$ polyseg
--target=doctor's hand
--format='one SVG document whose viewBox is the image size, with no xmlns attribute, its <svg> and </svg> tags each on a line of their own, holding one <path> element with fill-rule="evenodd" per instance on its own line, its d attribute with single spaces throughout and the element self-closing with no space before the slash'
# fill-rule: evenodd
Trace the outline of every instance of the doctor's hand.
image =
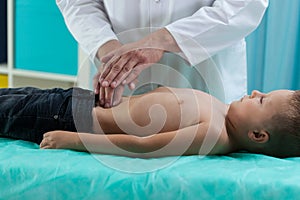
<svg viewBox="0 0 300 200">
<path fill-rule="evenodd" d="M 123 45 L 118 40 L 113 40 L 108 42 L 99 48 L 97 55 L 104 64 L 104 70 L 97 74 L 94 83 L 95 93 L 99 95 L 100 101 L 102 106 L 107 107 L 115 106 L 120 102 L 124 89 L 124 85 L 128 85 L 130 90 L 134 90 L 137 79 L 142 70 L 150 66 L 151 64 L 156 63 L 161 59 L 165 51 L 174 52 L 181 52 L 176 42 L 170 33 L 164 28 L 155 32 L 136 42 Z"/>
<path fill-rule="evenodd" d="M 102 58 L 102 62 L 105 63 L 103 72 L 100 77 L 100 83 L 102 87 L 110 87 L 115 88 L 122 84 L 123 85 L 127 84 L 131 84 L 139 75 L 144 69 L 150 66 L 154 63 L 157 63 L 162 57 L 164 53 L 164 50 L 151 47 L 147 46 L 145 42 L 137 42 L 124 45 L 118 49 L 111 52 Z"/>
<path fill-rule="evenodd" d="M 115 88 L 121 84 L 127 84 L 131 82 L 137 78 L 141 71 L 155 63 L 157 63 L 162 57 L 165 52 L 180 52 L 180 49 L 174 38 L 166 28 L 162 28 L 154 32 L 142 39 L 132 43 L 126 44 L 118 48 L 111 51 L 103 56 L 101 60 L 105 65 L 104 70 L 100 78 L 101 86 L 106 87 L 111 86 L 109 87 Z"/>
<path fill-rule="evenodd" d="M 100 60 L 106 55 L 110 52 L 111 52 L 121 47 L 122 45 L 119 41 L 115 40 L 112 40 L 107 42 L 98 49 L 97 54 L 97 58 Z M 101 73 L 102 73 L 104 68 L 104 64 L 100 62 L 102 64 L 99 66 L 97 66 L 98 70 L 97 74 L 93 77 L 93 83 L 94 93 L 96 94 L 100 94 L 100 87 L 101 89 L 100 80 Z"/>
<path fill-rule="evenodd" d="M 122 96 L 124 89 L 124 85 L 120 85 L 120 86 L 116 88 L 106 87 L 102 87 L 99 82 L 99 78 L 101 74 L 101 71 L 100 71 L 94 76 L 93 81 L 93 85 L 95 94 L 99 94 L 99 99 L 96 100 L 96 101 L 98 100 L 98 105 L 105 108 L 110 108 L 110 107 L 118 105 L 121 102 Z"/>
<path fill-rule="evenodd" d="M 126 85 L 120 85 L 116 88 L 106 87 L 102 87 L 99 83 L 99 78 L 101 74 L 101 72 L 98 72 L 94 77 L 93 81 L 93 85 L 95 89 L 95 94 L 99 94 L 98 105 L 105 108 L 109 108 L 115 106 L 116 106 L 120 103 L 121 103 L 122 98 L 125 86 Z M 136 78 L 135 80 L 128 84 L 129 89 L 133 90 L 138 80 Z"/>
</svg>

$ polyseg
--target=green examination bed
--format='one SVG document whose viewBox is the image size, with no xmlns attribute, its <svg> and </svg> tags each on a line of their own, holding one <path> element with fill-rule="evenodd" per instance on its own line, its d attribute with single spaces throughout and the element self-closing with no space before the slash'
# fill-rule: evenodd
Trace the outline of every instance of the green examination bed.
<svg viewBox="0 0 300 200">
<path fill-rule="evenodd" d="M 112 200 L 121 199 L 189 199 L 271 199 L 299 199 L 300 183 L 300 158 L 279 159 L 267 156 L 241 153 L 237 153 L 226 156 L 209 156 L 205 157 L 199 156 L 171 157 L 155 159 L 140 159 L 106 155 L 99 155 L 67 150 L 40 150 L 37 144 L 22 141 L 0 138 L 0 199 L 31 199 L 89 199 L 93 200 L 98 199 Z"/>
</svg>

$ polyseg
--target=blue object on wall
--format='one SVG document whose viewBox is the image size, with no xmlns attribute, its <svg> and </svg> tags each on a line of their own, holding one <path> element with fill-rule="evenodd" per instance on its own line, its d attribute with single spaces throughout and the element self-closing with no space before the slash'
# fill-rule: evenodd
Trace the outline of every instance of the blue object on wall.
<svg viewBox="0 0 300 200">
<path fill-rule="evenodd" d="M 77 44 L 67 29 L 63 20 L 63 18 L 56 5 L 54 0 L 47 1 L 35 0 L 16 0 L 15 3 L 15 67 L 19 69 L 23 69 L 71 75 L 76 75 L 77 73 L 78 57 Z"/>
<path fill-rule="evenodd" d="M 0 0 L 0 63 L 3 63 L 7 62 L 7 0 Z"/>
<path fill-rule="evenodd" d="M 277 89 L 291 89 L 295 90 L 300 89 L 300 8 L 300 1 L 284 1 L 269 0 L 270 5 L 267 12 L 259 28 L 247 38 L 248 62 L 248 88 L 249 92 L 254 89 L 258 89 L 265 92 Z"/>
</svg>

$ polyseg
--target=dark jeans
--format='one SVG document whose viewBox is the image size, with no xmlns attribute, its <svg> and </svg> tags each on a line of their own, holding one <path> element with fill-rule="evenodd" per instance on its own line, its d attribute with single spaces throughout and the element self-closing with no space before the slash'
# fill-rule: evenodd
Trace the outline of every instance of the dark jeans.
<svg viewBox="0 0 300 200">
<path fill-rule="evenodd" d="M 71 88 L 66 90 L 58 88 L 44 90 L 31 87 L 26 87 L 24 88 L 18 88 L 0 89 L 0 137 L 6 137 L 34 142 L 39 144 L 41 141 L 45 132 L 56 130 L 74 131 L 83 132 L 92 132 L 92 109 L 95 105 L 95 95 L 90 91 L 77 88 Z"/>
</svg>

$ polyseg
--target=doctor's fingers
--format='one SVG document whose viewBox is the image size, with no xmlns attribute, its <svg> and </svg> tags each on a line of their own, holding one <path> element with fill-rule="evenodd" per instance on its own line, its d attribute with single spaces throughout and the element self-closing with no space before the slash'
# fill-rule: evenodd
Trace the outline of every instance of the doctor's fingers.
<svg viewBox="0 0 300 200">
<path fill-rule="evenodd" d="M 100 82 L 99 81 L 101 73 L 99 71 L 93 78 L 93 84 L 94 92 L 95 94 L 99 94 L 100 90 Z"/>
<path fill-rule="evenodd" d="M 110 108 L 114 106 L 116 106 L 121 103 L 122 98 L 123 94 L 125 88 L 124 85 L 121 85 L 116 88 L 110 88 L 112 87 L 104 88 L 105 92 L 105 103 L 104 108 Z"/>
<path fill-rule="evenodd" d="M 110 87 L 105 87 L 104 90 L 105 92 L 104 97 L 105 95 L 104 104 L 104 108 L 108 108 L 112 107 L 112 104 L 114 95 L 115 89 Z"/>
<path fill-rule="evenodd" d="M 147 66 L 145 64 L 143 65 L 139 65 L 135 67 L 122 83 L 123 85 L 127 84 L 130 90 L 131 90 L 135 89 L 135 85 L 136 85 L 138 81 L 138 77 L 142 71 L 142 70 L 146 68 L 143 66 Z"/>
<path fill-rule="evenodd" d="M 134 90 L 136 87 L 137 82 L 138 84 L 138 79 L 135 79 L 135 80 L 129 83 L 128 86 L 130 90 Z"/>
<path fill-rule="evenodd" d="M 98 70 L 96 74 L 94 75 L 93 80 L 93 86 L 94 92 L 95 94 L 99 94 L 101 85 L 100 83 L 100 79 L 102 72 L 104 69 L 104 64 L 100 64 L 102 65 L 98 66 Z"/>
<path fill-rule="evenodd" d="M 99 78 L 99 83 L 104 87 L 108 87 L 110 83 L 106 80 L 106 78 L 111 72 L 113 70 L 112 68 L 114 65 L 116 69 L 116 63 L 122 58 L 119 56 L 115 56 L 117 57 L 114 57 L 106 63 L 104 64 L 102 72 Z"/>
<path fill-rule="evenodd" d="M 99 85 L 100 89 L 99 90 L 99 105 L 102 107 L 104 107 L 105 103 L 105 88 L 100 86 L 100 83 Z"/>
<path fill-rule="evenodd" d="M 131 82 L 138 77 L 141 71 L 142 70 L 136 70 L 136 68 L 138 65 L 138 60 L 132 59 L 131 61 L 130 59 L 120 72 L 115 78 L 111 84 L 111 87 L 114 88 L 115 88 L 121 85 L 121 84 L 124 85 Z M 129 80 L 128 77 L 131 77 Z"/>
<path fill-rule="evenodd" d="M 136 51 L 132 51 L 130 52 L 125 53 L 127 54 L 123 54 L 117 62 L 111 64 L 108 68 L 110 68 L 110 72 L 108 74 L 104 79 L 103 83 L 107 84 L 112 87 L 115 88 L 122 83 L 123 80 L 128 76 L 131 71 L 139 62 L 144 62 L 138 57 L 140 56 L 136 56 Z"/>
</svg>

